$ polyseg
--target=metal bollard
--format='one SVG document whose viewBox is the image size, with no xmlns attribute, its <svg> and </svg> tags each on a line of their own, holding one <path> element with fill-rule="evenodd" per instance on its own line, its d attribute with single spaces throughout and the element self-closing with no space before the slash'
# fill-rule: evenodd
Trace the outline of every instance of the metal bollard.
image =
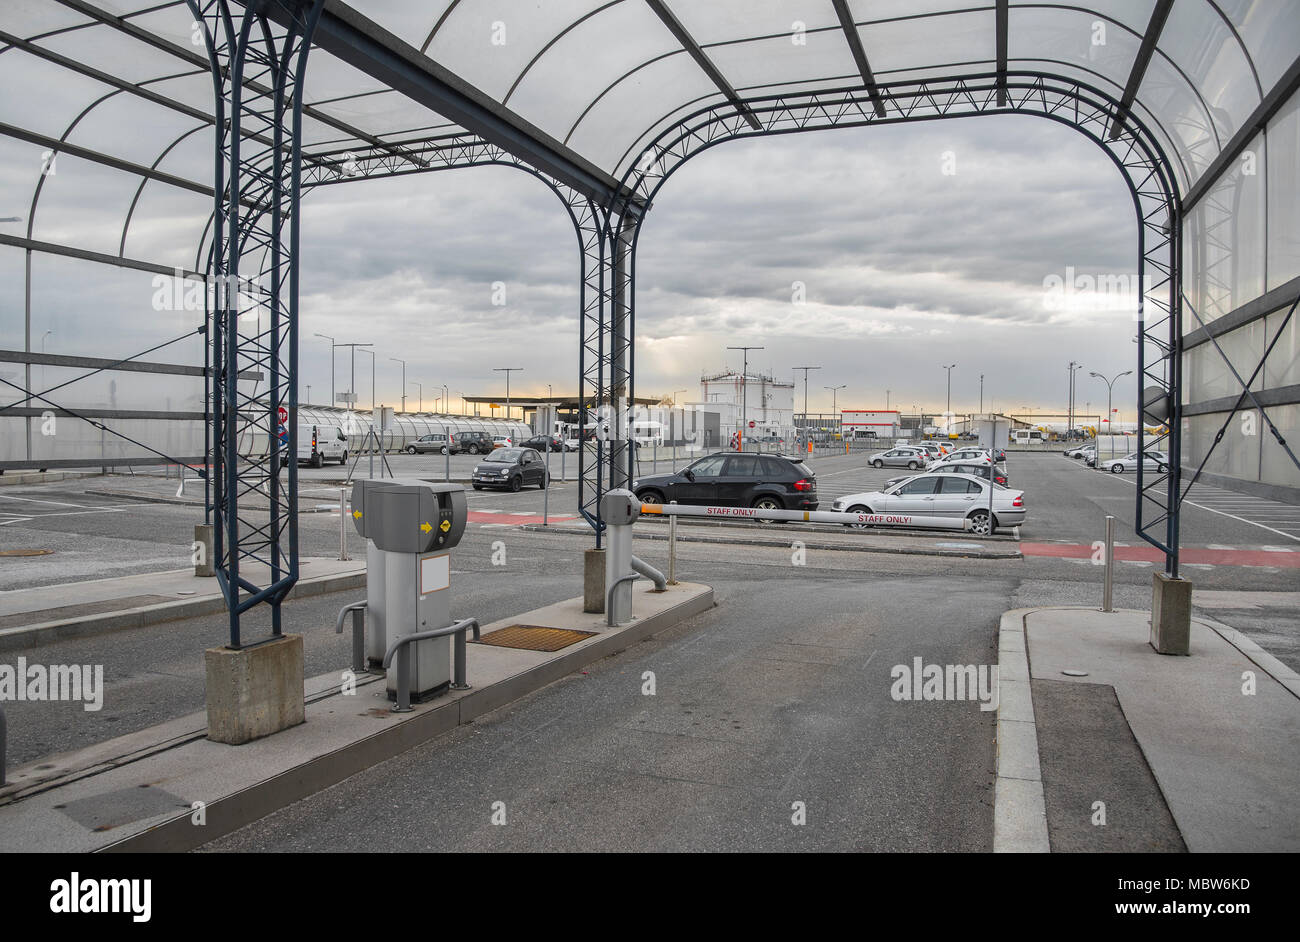
<svg viewBox="0 0 1300 942">
<path fill-rule="evenodd" d="M 339 536 L 340 538 L 339 561 L 346 561 L 350 558 L 347 553 L 346 539 L 347 499 L 347 492 L 346 488 L 340 488 L 340 492 L 339 515 L 340 519 Z"/>
<path fill-rule="evenodd" d="M 1107 515 L 1105 519 L 1106 523 L 1105 532 L 1104 565 L 1103 599 L 1102 612 L 1113 612 L 1112 600 L 1113 590 L 1114 515 Z"/>
<path fill-rule="evenodd" d="M 669 517 L 669 541 L 668 553 L 669 551 L 667 582 L 671 585 L 678 584 L 675 577 L 676 561 L 676 546 L 678 519 L 676 513 Z M 678 501 L 671 501 L 670 504 L 676 505 Z"/>
</svg>

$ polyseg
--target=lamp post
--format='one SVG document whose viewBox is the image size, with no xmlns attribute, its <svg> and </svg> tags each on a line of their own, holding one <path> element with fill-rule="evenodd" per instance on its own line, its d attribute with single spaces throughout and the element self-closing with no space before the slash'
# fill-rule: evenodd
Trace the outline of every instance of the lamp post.
<svg viewBox="0 0 1300 942">
<path fill-rule="evenodd" d="M 406 386 L 405 373 L 406 361 L 396 358 L 391 357 L 388 359 L 402 364 L 402 381 L 401 410 L 404 414 L 406 411 Z"/>
<path fill-rule="evenodd" d="M 422 394 L 423 384 L 417 381 L 411 381 L 411 385 L 416 385 L 418 389 L 419 398 L 418 402 L 419 406 L 418 412 L 423 412 L 422 403 Z"/>
<path fill-rule="evenodd" d="M 510 417 L 511 400 L 510 393 L 510 373 L 517 371 L 522 371 L 523 368 L 494 368 L 494 371 L 502 372 L 506 372 L 506 410 L 505 417 L 508 421 Z"/>
<path fill-rule="evenodd" d="M 804 370 L 804 439 L 803 450 L 807 452 L 810 439 L 810 432 L 808 414 L 808 377 L 809 371 L 823 368 L 819 366 L 800 366 L 791 368 L 795 371 Z"/>
<path fill-rule="evenodd" d="M 332 407 L 335 403 L 335 342 L 335 338 L 319 333 L 315 333 L 314 336 L 329 340 L 331 344 L 331 394 L 330 401 Z"/>
<path fill-rule="evenodd" d="M 375 377 L 376 371 L 375 364 L 377 358 L 375 352 L 371 349 L 363 349 L 362 353 L 369 353 L 372 357 L 372 372 L 371 395 L 371 404 L 372 418 L 375 407 Z"/>
<path fill-rule="evenodd" d="M 374 345 L 371 343 L 351 343 L 347 344 L 333 344 L 337 347 L 348 347 L 352 349 L 351 360 L 351 380 L 349 396 L 350 396 L 349 407 L 355 409 L 356 405 L 355 374 L 355 355 L 357 347 L 369 348 Z"/>
<path fill-rule="evenodd" d="M 1114 454 L 1113 413 L 1112 404 L 1113 384 L 1123 376 L 1129 375 L 1134 371 L 1130 370 L 1121 373 L 1108 380 L 1103 374 L 1090 370 L 1090 376 L 1101 379 L 1108 384 L 1108 404 L 1106 421 L 1108 434 L 1110 438 L 1110 456 L 1113 460 Z"/>
<path fill-rule="evenodd" d="M 743 439 L 747 421 L 747 355 L 750 350 L 761 350 L 766 348 L 761 346 L 731 346 L 726 349 L 743 351 L 743 359 L 741 383 L 742 397 L 741 412 L 738 424 L 738 439 L 739 451 L 744 451 Z"/>
<path fill-rule="evenodd" d="M 833 400 L 833 405 L 832 412 L 833 418 L 836 423 L 836 431 L 840 434 L 842 439 L 842 424 L 839 420 L 837 406 L 837 393 L 839 389 L 846 388 L 847 383 L 836 386 L 825 386 L 823 388 L 832 392 Z"/>
<path fill-rule="evenodd" d="M 984 410 L 984 374 L 980 374 L 980 413 L 982 414 Z"/>
<path fill-rule="evenodd" d="M 955 363 L 950 365 L 941 365 L 941 367 L 947 371 L 947 398 L 946 415 L 951 416 L 951 371 L 956 365 Z"/>
</svg>

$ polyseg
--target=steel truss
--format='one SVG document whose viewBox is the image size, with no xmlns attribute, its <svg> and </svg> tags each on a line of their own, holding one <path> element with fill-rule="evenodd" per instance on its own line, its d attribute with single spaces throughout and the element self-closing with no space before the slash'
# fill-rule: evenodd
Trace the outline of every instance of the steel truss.
<svg viewBox="0 0 1300 942">
<path fill-rule="evenodd" d="M 601 539 L 600 498 L 607 489 L 628 484 L 636 461 L 629 439 L 628 406 L 634 395 L 635 256 L 643 212 L 673 172 L 691 157 L 727 140 L 816 130 L 1003 113 L 1035 115 L 1070 126 L 1089 137 L 1111 157 L 1129 186 L 1138 220 L 1138 361 L 1148 408 L 1168 407 L 1160 436 L 1138 435 L 1141 450 L 1168 442 L 1169 472 L 1151 475 L 1138 467 L 1137 529 L 1140 536 L 1166 554 L 1166 572 L 1178 575 L 1181 337 L 1180 203 L 1170 164 L 1150 132 L 1131 113 L 1116 122 L 1120 104 L 1101 90 L 1071 79 L 1039 73 L 1007 72 L 880 85 L 873 93 L 856 88 L 763 97 L 701 109 L 666 129 L 644 148 L 621 180 L 623 196 L 600 203 L 500 147 L 468 133 L 347 150 L 313 152 L 300 180 L 303 189 L 365 179 L 485 165 L 513 166 L 543 180 L 560 198 L 573 223 L 580 250 L 580 427 L 583 434 L 595 422 L 597 438 L 580 451 L 579 509 Z M 219 555 L 232 573 L 241 558 L 270 559 L 274 579 L 264 590 L 231 576 L 232 639 L 237 636 L 238 614 L 260 601 L 271 601 L 278 633 L 278 605 L 298 571 L 292 496 L 296 491 L 296 462 L 289 461 L 289 491 L 278 490 L 275 453 L 239 466 L 232 446 L 238 421 L 255 423 L 267 435 L 279 403 L 296 404 L 292 367 L 282 368 L 283 332 L 296 352 L 296 262 L 278 238 L 285 220 L 292 220 L 290 246 L 296 249 L 299 100 L 294 95 L 291 156 L 266 147 L 246 163 L 229 156 L 230 126 L 224 121 L 218 169 L 219 211 L 228 231 L 213 248 L 212 257 L 237 274 L 239 258 L 259 248 L 268 259 L 258 272 L 293 273 L 286 293 L 282 276 L 259 302 L 273 312 L 273 330 L 227 344 L 214 337 L 214 441 L 225 445 L 214 482 L 226 541 Z M 248 226 L 228 216 L 229 193 L 221 174 L 250 166 L 257 181 L 281 180 L 286 163 L 295 169 L 274 202 L 263 185 L 257 192 L 262 212 L 247 214 Z M 222 381 L 232 357 L 247 367 L 260 366 L 272 379 L 265 392 L 248 402 Z M 258 489 L 272 496 L 271 520 L 240 532 L 237 498 Z M 269 125 L 277 143 L 284 144 L 284 108 Z M 219 104 L 228 100 L 227 70 L 219 67 Z M 287 557 L 278 542 L 289 520 L 288 566 L 275 569 Z M 208 0 L 202 8 L 220 10 L 228 22 L 227 0 Z M 233 336 L 234 318 L 227 311 L 224 336 Z M 252 593 L 236 606 L 234 592 L 241 587 Z M 302 39 L 278 35 L 276 48 Z M 247 405 L 248 419 L 231 422 Z M 269 228 L 259 220 L 270 213 Z"/>
<path fill-rule="evenodd" d="M 214 532 L 214 568 L 228 606 L 231 648 L 244 646 L 240 616 L 261 603 L 269 603 L 272 638 L 281 634 L 281 603 L 298 578 L 296 423 L 297 396 L 298 262 L 303 77 L 314 28 L 325 0 L 266 0 L 239 6 L 231 0 L 186 0 L 195 21 L 202 24 L 214 86 L 216 112 L 214 210 L 209 270 L 210 438 L 213 469 L 208 485 Z M 265 377 L 249 393 L 240 390 L 238 375 L 251 369 Z M 281 16 L 287 25 L 278 26 L 271 13 Z"/>
</svg>

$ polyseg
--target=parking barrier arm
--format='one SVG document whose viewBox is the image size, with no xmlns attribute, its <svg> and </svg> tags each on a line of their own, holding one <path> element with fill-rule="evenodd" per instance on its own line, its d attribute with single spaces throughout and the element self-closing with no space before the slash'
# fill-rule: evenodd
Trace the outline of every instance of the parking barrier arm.
<svg viewBox="0 0 1300 942">
<path fill-rule="evenodd" d="M 351 611 L 353 617 L 352 640 L 352 668 L 355 673 L 365 672 L 366 668 L 364 649 L 364 616 L 367 610 L 367 600 L 363 600 L 342 607 L 337 617 L 335 630 L 336 634 L 342 634 L 345 616 Z"/>
<path fill-rule="evenodd" d="M 397 638 L 389 646 L 382 661 L 385 671 L 391 666 L 395 654 L 398 662 L 397 699 L 393 712 L 410 712 L 409 665 L 409 645 L 414 642 L 455 635 L 453 689 L 469 689 L 470 685 L 466 681 L 466 648 L 465 633 L 472 629 L 476 642 L 480 636 L 480 626 L 477 619 L 466 619 L 446 627 L 407 635 Z"/>
</svg>

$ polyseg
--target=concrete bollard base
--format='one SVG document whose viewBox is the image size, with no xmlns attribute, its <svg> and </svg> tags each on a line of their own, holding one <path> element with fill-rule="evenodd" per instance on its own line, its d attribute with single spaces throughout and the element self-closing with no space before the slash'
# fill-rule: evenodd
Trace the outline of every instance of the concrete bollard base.
<svg viewBox="0 0 1300 942">
<path fill-rule="evenodd" d="M 606 566 L 604 549 L 589 548 L 584 551 L 584 589 L 583 596 L 585 613 L 600 614 L 605 612 L 605 604 Z"/>
<path fill-rule="evenodd" d="M 205 655 L 208 739 L 216 742 L 242 744 L 303 723 L 305 718 L 303 639 L 301 635 L 286 635 L 266 643 L 238 650 L 222 647 L 207 649 Z"/>
<path fill-rule="evenodd" d="M 1153 577 L 1153 591 L 1150 644 L 1158 654 L 1186 656 L 1190 654 L 1190 624 L 1192 585 L 1188 580 L 1170 577 L 1163 573 L 1155 573 Z"/>
<path fill-rule="evenodd" d="M 212 524 L 195 524 L 194 529 L 194 536 L 192 548 L 192 553 L 194 568 L 194 575 L 200 577 L 213 577 L 215 573 L 213 563 L 214 534 Z"/>
</svg>

